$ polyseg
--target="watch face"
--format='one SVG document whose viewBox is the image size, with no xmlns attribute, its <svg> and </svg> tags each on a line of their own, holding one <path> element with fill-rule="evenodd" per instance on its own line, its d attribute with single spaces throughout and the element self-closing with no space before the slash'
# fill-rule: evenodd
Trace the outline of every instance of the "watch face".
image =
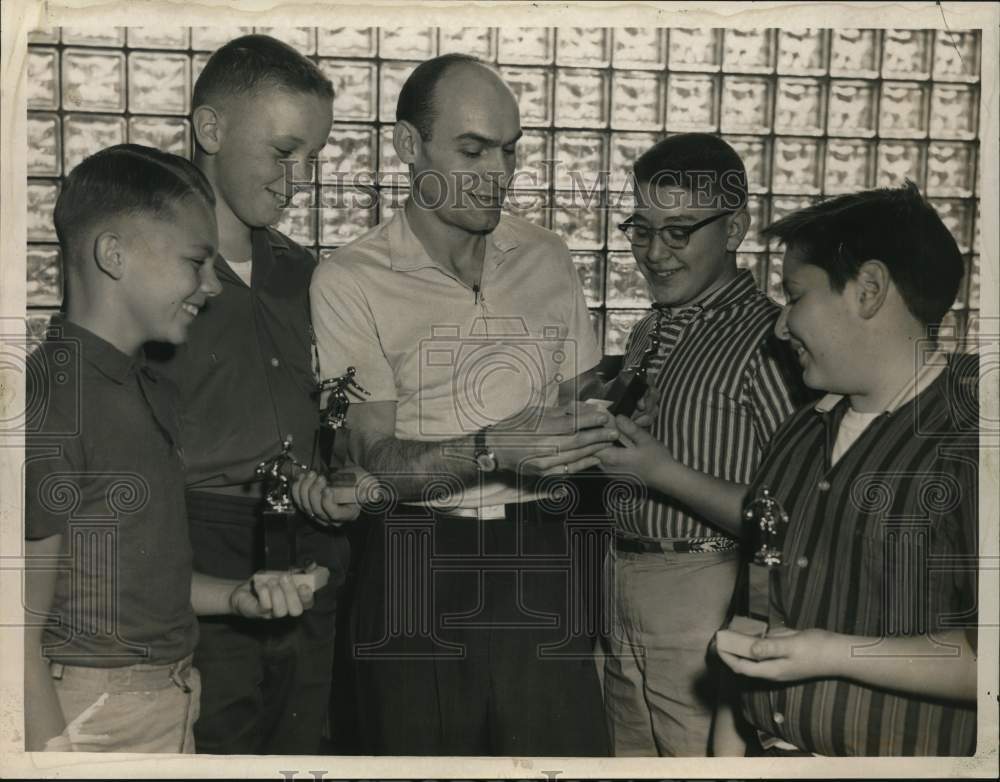
<svg viewBox="0 0 1000 782">
<path fill-rule="evenodd" d="M 492 452 L 487 452 L 483 453 L 479 453 L 475 456 L 478 468 L 482 472 L 492 472 L 496 470 L 497 466 L 496 458 Z"/>
</svg>

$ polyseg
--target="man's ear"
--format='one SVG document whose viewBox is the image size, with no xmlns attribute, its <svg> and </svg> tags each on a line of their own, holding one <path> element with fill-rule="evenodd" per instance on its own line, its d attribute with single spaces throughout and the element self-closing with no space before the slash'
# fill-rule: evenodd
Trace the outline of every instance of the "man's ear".
<svg viewBox="0 0 1000 782">
<path fill-rule="evenodd" d="M 209 105 L 205 104 L 195 109 L 192 116 L 194 134 L 198 145 L 208 154 L 216 154 L 221 147 L 224 122 L 220 111 Z"/>
<path fill-rule="evenodd" d="M 97 236 L 94 246 L 94 259 L 99 269 L 113 279 L 118 280 L 123 276 L 125 267 L 125 255 L 121 237 L 117 234 L 106 230 Z"/>
<path fill-rule="evenodd" d="M 393 144 L 397 155 L 403 163 L 409 165 L 414 163 L 420 148 L 422 141 L 419 131 L 412 123 L 402 120 L 395 123 L 393 131 Z"/>
<path fill-rule="evenodd" d="M 735 252 L 739 247 L 743 241 L 748 231 L 751 224 L 751 217 L 748 210 L 745 207 L 738 210 L 728 222 L 728 231 L 726 239 L 726 250 L 729 252 Z"/>
<path fill-rule="evenodd" d="M 888 268 L 881 260 L 868 260 L 861 265 L 855 279 L 857 290 L 858 311 L 862 318 L 869 319 L 875 316 L 879 312 L 885 301 L 892 283 Z"/>
</svg>

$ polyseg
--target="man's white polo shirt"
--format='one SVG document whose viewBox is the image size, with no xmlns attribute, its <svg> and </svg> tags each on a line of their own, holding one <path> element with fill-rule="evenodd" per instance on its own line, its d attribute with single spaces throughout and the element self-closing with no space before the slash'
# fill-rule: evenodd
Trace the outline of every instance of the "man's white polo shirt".
<svg viewBox="0 0 1000 782">
<path fill-rule="evenodd" d="M 488 237 L 480 288 L 476 292 L 429 256 L 400 210 L 388 221 L 336 251 L 317 267 L 309 290 L 322 378 L 341 376 L 350 365 L 357 368 L 356 380 L 372 394 L 366 401 L 397 401 L 396 437 L 405 440 L 433 441 L 461 437 L 515 414 L 532 404 L 555 405 L 559 384 L 597 365 L 601 357 L 577 273 L 565 243 L 552 232 L 507 213 Z M 510 474 L 488 479 L 450 506 L 469 508 L 532 500 L 539 495 Z M 526 418 L 521 429 L 529 440 L 533 421 Z"/>
</svg>

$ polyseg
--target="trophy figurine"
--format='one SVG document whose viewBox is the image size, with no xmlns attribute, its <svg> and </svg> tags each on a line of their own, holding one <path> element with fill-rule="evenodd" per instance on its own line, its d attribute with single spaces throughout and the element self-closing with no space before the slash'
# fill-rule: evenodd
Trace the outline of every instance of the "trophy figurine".
<svg viewBox="0 0 1000 782">
<path fill-rule="evenodd" d="M 727 628 L 716 633 L 716 642 L 719 649 L 744 657 L 750 657 L 749 650 L 755 640 L 764 637 L 769 631 L 783 627 L 782 619 L 773 613 L 772 588 L 772 574 L 783 562 L 783 547 L 789 519 L 786 511 L 767 486 L 762 486 L 744 513 L 744 519 L 754 524 L 760 544 L 748 566 L 748 596 L 746 616 L 736 615 Z"/>
</svg>

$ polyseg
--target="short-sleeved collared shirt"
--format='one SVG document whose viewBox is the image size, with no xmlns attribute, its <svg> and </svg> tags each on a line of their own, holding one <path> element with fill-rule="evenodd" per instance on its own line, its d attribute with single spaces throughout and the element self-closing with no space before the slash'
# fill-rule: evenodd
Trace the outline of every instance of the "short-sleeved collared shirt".
<svg viewBox="0 0 1000 782">
<path fill-rule="evenodd" d="M 45 632 L 46 654 L 55 662 L 94 667 L 117 667 L 140 663 L 170 663 L 191 654 L 197 638 L 197 623 L 191 605 L 192 556 L 185 511 L 183 466 L 179 450 L 175 390 L 171 383 L 83 327 L 57 317 L 46 342 L 30 357 L 26 392 L 33 423 L 26 439 L 25 498 L 27 539 L 63 536 L 52 610 L 60 623 Z"/>
<path fill-rule="evenodd" d="M 782 549 L 782 563 L 771 577 L 770 602 L 772 615 L 794 629 L 820 628 L 838 633 L 879 638 L 932 635 L 950 628 L 963 628 L 972 637 L 976 620 L 976 558 L 978 535 L 978 356 L 957 356 L 920 394 L 880 414 L 832 466 L 831 454 L 838 426 L 850 400 L 829 397 L 798 412 L 776 433 L 747 495 L 749 504 L 767 487 L 788 514 L 789 522 Z M 785 684 L 745 679 L 744 714 L 759 731 L 820 755 L 969 755 L 975 750 L 976 720 L 975 709 L 867 686 L 844 679 L 819 679 Z M 877 645 L 858 654 L 879 654 Z"/>
<path fill-rule="evenodd" d="M 555 404 L 560 383 L 596 366 L 601 357 L 576 270 L 565 244 L 554 233 L 507 213 L 487 239 L 481 284 L 474 290 L 429 256 L 402 212 L 336 252 L 318 266 L 311 285 L 311 302 L 321 373 L 325 378 L 343 374 L 349 365 L 357 368 L 357 380 L 371 394 L 364 400 L 397 402 L 395 437 L 405 440 L 431 441 L 462 437 L 517 413 L 530 404 Z M 459 507 L 473 507 L 534 499 L 538 494 L 505 474 L 463 494 Z M 533 421 L 527 418 L 520 429 L 530 436 Z"/>
<path fill-rule="evenodd" d="M 660 406 L 652 433 L 687 467 L 730 482 L 748 483 L 773 432 L 794 411 L 793 392 L 799 388 L 784 345 L 772 334 L 780 309 L 757 288 L 749 271 L 740 270 L 735 278 L 701 302 L 661 314 L 659 354 L 653 358 L 649 375 L 660 394 Z M 615 511 L 617 526 L 629 535 L 653 539 L 685 539 L 715 536 L 722 534 L 693 511 L 664 494 L 651 491 L 645 502 L 625 504 Z M 660 316 L 655 310 L 638 323 L 630 334 L 624 364 L 630 367 L 646 352 Z"/>
</svg>

